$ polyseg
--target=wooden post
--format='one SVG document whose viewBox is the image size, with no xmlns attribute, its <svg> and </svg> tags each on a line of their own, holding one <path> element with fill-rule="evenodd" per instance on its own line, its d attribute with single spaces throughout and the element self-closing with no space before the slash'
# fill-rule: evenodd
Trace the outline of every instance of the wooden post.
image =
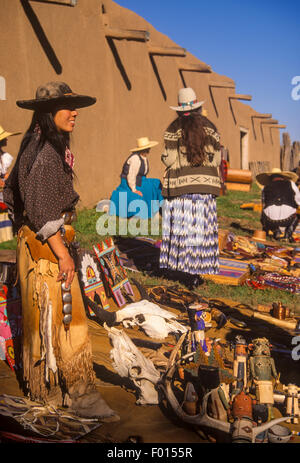
<svg viewBox="0 0 300 463">
<path fill-rule="evenodd" d="M 281 148 L 281 153 L 280 160 L 281 164 L 280 168 L 284 171 L 289 171 L 290 169 L 291 149 L 291 143 L 290 136 L 288 132 L 285 132 L 282 134 L 283 144 Z"/>
<path fill-rule="evenodd" d="M 292 169 L 293 169 L 297 168 L 300 164 L 300 141 L 294 141 L 292 147 L 292 166 L 291 164 Z"/>
</svg>

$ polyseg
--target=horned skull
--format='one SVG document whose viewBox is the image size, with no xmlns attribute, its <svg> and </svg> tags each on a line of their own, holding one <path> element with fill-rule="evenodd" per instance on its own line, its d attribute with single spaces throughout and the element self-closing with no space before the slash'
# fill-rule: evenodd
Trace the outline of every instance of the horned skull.
<svg viewBox="0 0 300 463">
<path fill-rule="evenodd" d="M 123 377 L 127 377 L 132 381 L 135 386 L 139 396 L 136 403 L 141 405 L 148 404 L 159 404 L 158 393 L 155 387 L 160 378 L 160 373 L 156 370 L 152 361 L 144 356 L 134 344 L 124 331 L 120 331 L 113 327 L 109 329 L 105 324 L 105 327 L 109 333 L 108 334 L 113 346 L 110 355 L 113 361 L 113 365 L 117 372 Z"/>
</svg>

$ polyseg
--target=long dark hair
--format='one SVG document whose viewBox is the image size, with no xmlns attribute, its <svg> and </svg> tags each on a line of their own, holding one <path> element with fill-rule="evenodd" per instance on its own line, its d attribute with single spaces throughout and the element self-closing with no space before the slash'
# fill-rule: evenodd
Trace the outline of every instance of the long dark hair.
<svg viewBox="0 0 300 463">
<path fill-rule="evenodd" d="M 72 170 L 65 160 L 65 155 L 66 147 L 69 147 L 70 139 L 69 134 L 64 132 L 60 133 L 57 129 L 51 113 L 34 112 L 31 123 L 22 140 L 15 164 L 5 184 L 4 194 L 6 189 L 12 193 L 8 193 L 9 197 L 9 201 L 12 201 L 13 215 L 10 214 L 11 221 L 13 222 L 13 228 L 15 233 L 22 224 L 22 218 L 24 211 L 24 205 L 20 195 L 20 192 L 18 184 L 20 161 L 25 150 L 31 141 L 36 142 L 36 146 L 32 153 L 30 160 L 27 166 L 25 175 L 28 176 L 33 165 L 40 151 L 46 142 L 49 142 L 54 148 L 60 157 L 64 170 L 73 174 Z"/>
<path fill-rule="evenodd" d="M 46 142 L 49 142 L 60 156 L 63 166 L 66 172 L 71 172 L 72 170 L 65 160 L 65 153 L 66 147 L 69 147 L 70 143 L 70 138 L 68 133 L 58 131 L 55 124 L 51 113 L 44 113 L 36 111 L 33 115 L 31 123 L 24 136 L 21 143 L 16 163 L 19 164 L 20 159 L 24 151 L 33 137 L 38 137 L 38 143 L 35 152 L 35 156 L 32 158 L 30 163 L 27 167 L 27 174 L 29 174 L 33 164 L 38 154 Z"/>
<path fill-rule="evenodd" d="M 186 154 L 188 162 L 193 166 L 202 166 L 207 157 L 205 150 L 205 146 L 212 145 L 216 150 L 220 150 L 220 145 L 216 138 L 208 133 L 204 128 L 211 128 L 217 134 L 217 129 L 213 123 L 198 111 L 190 111 L 189 115 L 185 115 L 178 113 L 179 116 L 178 121 L 183 131 L 183 135 L 180 144 L 186 146 Z"/>
</svg>

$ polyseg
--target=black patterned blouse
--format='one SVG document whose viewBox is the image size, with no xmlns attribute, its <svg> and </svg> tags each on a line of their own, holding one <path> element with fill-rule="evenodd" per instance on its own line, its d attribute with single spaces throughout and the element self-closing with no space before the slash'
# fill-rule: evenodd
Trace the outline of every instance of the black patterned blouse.
<svg viewBox="0 0 300 463">
<path fill-rule="evenodd" d="M 73 179 L 72 172 L 66 172 L 60 157 L 51 144 L 46 142 L 37 156 L 29 172 L 28 169 L 36 155 L 37 139 L 33 138 L 23 152 L 19 163 L 18 174 L 18 183 L 21 200 L 28 220 L 39 238 L 43 241 L 52 235 L 56 233 L 63 224 L 62 213 L 74 208 L 79 199 L 79 195 L 73 190 Z M 13 208 L 9 190 L 5 197 L 6 202 L 9 206 L 9 208 Z"/>
</svg>

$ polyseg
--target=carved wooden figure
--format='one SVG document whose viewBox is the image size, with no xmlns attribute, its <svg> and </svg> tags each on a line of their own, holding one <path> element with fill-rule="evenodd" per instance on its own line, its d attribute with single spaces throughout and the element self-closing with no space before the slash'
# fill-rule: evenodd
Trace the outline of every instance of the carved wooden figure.
<svg viewBox="0 0 300 463">
<path fill-rule="evenodd" d="M 245 340 L 242 336 L 236 336 L 235 341 L 234 357 L 233 368 L 233 374 L 238 380 L 233 383 L 233 387 L 237 393 L 244 389 L 244 391 L 247 387 L 247 372 L 248 350 L 248 346 Z"/>
<path fill-rule="evenodd" d="M 272 378 L 278 379 L 278 377 L 274 360 L 271 356 L 270 349 L 270 345 L 268 339 L 264 338 L 257 338 L 252 341 L 252 345 L 248 346 L 253 348 L 253 352 L 250 358 L 250 370 L 252 379 L 256 389 L 256 398 L 258 403 L 267 404 L 271 413 L 271 408 L 274 403 L 273 386 Z"/>
<path fill-rule="evenodd" d="M 293 384 L 288 384 L 288 386 L 283 386 L 283 390 L 287 393 L 287 403 L 286 410 L 288 415 L 292 415 L 293 417 L 286 421 L 296 424 L 300 423 L 299 422 L 299 408 L 298 395 L 300 391 L 300 389 L 297 385 Z"/>
</svg>

